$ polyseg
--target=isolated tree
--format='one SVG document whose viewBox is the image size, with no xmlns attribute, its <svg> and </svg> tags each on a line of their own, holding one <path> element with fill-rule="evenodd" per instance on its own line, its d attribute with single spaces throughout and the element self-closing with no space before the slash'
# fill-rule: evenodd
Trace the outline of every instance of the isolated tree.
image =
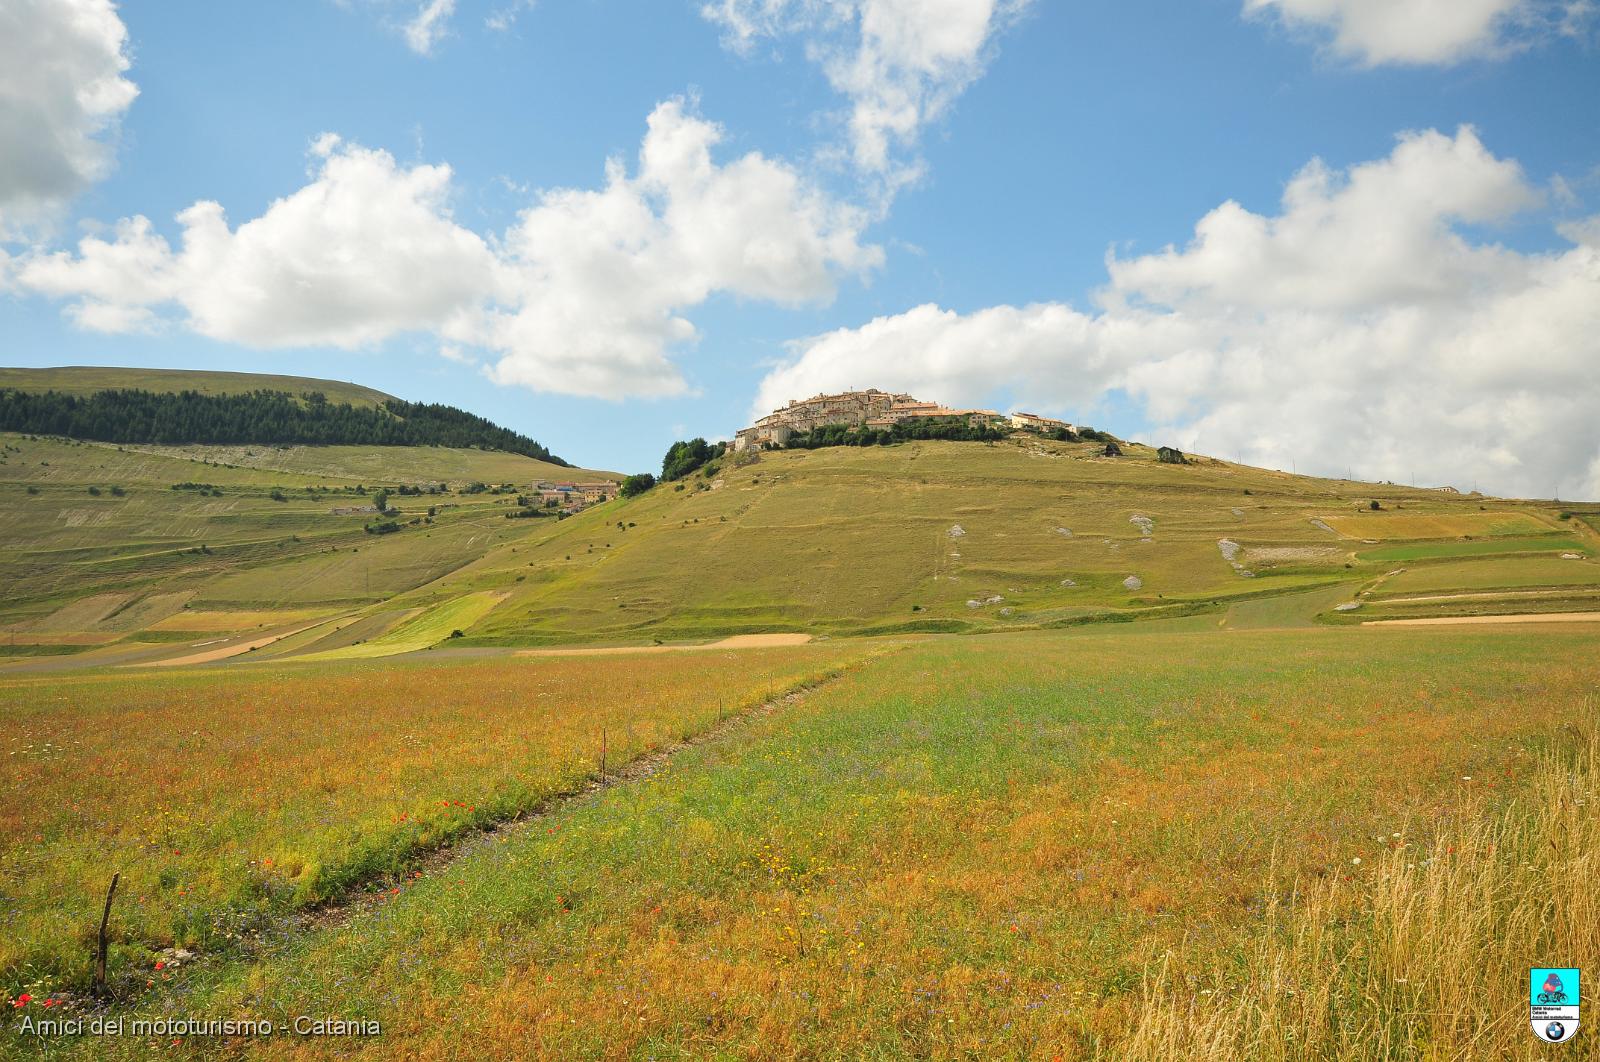
<svg viewBox="0 0 1600 1062">
<path fill-rule="evenodd" d="M 373 497 L 373 503 L 378 513 L 383 513 L 387 511 L 387 507 L 388 495 L 386 490 L 379 489 Z"/>
</svg>

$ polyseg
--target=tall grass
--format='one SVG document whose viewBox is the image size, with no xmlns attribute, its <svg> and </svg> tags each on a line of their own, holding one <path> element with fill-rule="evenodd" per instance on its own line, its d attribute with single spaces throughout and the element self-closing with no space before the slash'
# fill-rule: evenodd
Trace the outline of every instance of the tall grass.
<svg viewBox="0 0 1600 1062">
<path fill-rule="evenodd" d="M 1267 927 L 1240 976 L 1218 961 L 1189 970 L 1170 952 L 1145 980 L 1143 1002 L 1128 1039 L 1115 1045 L 1114 1056 L 1148 1059 L 1459 1059 L 1541 1057 L 1548 1052 L 1527 1027 L 1527 970 L 1540 965 L 1600 969 L 1600 820 L 1592 813 L 1600 790 L 1600 738 L 1595 707 L 1589 706 L 1571 744 L 1542 756 L 1523 795 L 1496 813 L 1470 808 L 1424 847 L 1397 839 L 1368 872 L 1337 876 L 1277 898 L 1267 911 Z M 1593 1031 L 1564 1049 L 1579 1058 L 1600 1055 Z"/>
</svg>

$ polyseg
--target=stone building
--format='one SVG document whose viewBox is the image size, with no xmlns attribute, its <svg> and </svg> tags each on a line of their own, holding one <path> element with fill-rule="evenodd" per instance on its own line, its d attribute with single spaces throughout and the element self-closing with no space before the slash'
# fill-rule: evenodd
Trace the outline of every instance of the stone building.
<svg viewBox="0 0 1600 1062">
<path fill-rule="evenodd" d="M 1009 418 L 1010 425 L 1015 429 L 1051 434 L 1057 431 L 1075 432 L 1075 427 L 1070 423 L 1025 412 L 1013 412 Z"/>
<path fill-rule="evenodd" d="M 731 447 L 736 452 L 769 444 L 782 447 L 793 435 L 829 425 L 881 428 L 914 418 L 966 417 L 974 422 L 996 427 L 1009 426 L 1009 419 L 992 410 L 961 410 L 919 400 L 908 394 L 870 389 L 836 394 L 820 394 L 804 400 L 795 400 L 736 433 Z"/>
<path fill-rule="evenodd" d="M 563 482 L 541 481 L 533 485 L 541 504 L 553 503 L 567 511 L 576 511 L 584 506 L 610 500 L 616 497 L 620 488 L 617 482 L 605 480 L 588 482 Z"/>
</svg>

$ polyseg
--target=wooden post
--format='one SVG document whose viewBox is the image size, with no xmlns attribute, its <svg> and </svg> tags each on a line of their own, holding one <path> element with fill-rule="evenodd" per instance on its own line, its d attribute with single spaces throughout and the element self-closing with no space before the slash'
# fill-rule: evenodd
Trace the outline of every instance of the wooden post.
<svg viewBox="0 0 1600 1062">
<path fill-rule="evenodd" d="M 96 995 L 103 998 L 106 994 L 106 982 L 108 942 L 107 929 L 114 896 L 120 877 L 120 872 L 114 874 L 108 890 L 98 935 L 98 947 L 94 989 Z"/>
</svg>

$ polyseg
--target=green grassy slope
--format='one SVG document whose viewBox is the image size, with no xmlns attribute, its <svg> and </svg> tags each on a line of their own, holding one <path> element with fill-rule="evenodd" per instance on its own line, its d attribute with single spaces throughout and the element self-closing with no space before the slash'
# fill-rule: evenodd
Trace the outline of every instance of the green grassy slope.
<svg viewBox="0 0 1600 1062">
<path fill-rule="evenodd" d="M 420 601 L 480 589 L 510 590 L 512 596 L 468 635 L 476 643 L 686 638 L 782 628 L 846 634 L 899 630 L 966 631 L 1220 609 L 1230 602 L 1346 584 L 1350 594 L 1391 567 L 1358 554 L 1385 531 L 1385 519 L 1361 520 L 1361 537 L 1336 531 L 1328 521 L 1354 517 L 1377 496 L 1396 529 L 1412 545 L 1419 524 L 1477 528 L 1481 511 L 1521 532 L 1501 552 L 1527 551 L 1529 530 L 1546 529 L 1544 544 L 1563 552 L 1586 547 L 1544 507 L 1424 490 L 1314 479 L 1207 460 L 1184 466 L 1159 465 L 1149 449 L 1132 445 L 1123 459 L 1096 457 L 1096 446 L 1019 438 L 996 444 L 927 442 L 891 447 L 768 453 L 648 494 L 540 530 L 540 536 L 499 551 L 412 596 Z M 1332 591 L 1301 600 L 1313 616 L 1342 598 Z"/>
<path fill-rule="evenodd" d="M 979 631 L 1207 613 L 1210 626 L 1295 626 L 1331 617 L 1350 622 L 1396 614 L 1389 598 L 1426 589 L 1473 589 L 1471 600 L 1404 604 L 1403 614 L 1526 611 L 1529 588 L 1593 586 L 1593 536 L 1549 505 L 1310 478 L 1203 459 L 1182 467 L 1159 464 L 1150 449 L 1130 444 L 1122 459 L 1097 457 L 1095 446 L 1019 437 L 995 444 L 941 442 L 767 453 L 594 509 L 567 520 L 506 520 L 514 496 L 459 492 L 470 481 L 527 485 L 555 472 L 543 463 L 500 453 L 407 447 L 125 447 L 6 437 L 0 459 L 0 575 L 9 585 L 0 625 L 20 636 L 9 655 L 36 657 L 52 646 L 83 663 L 122 658 L 106 640 L 162 641 L 188 652 L 174 611 L 331 609 L 352 617 L 442 606 L 488 590 L 505 596 L 495 608 L 452 623 L 467 635 L 452 644 L 636 643 L 779 630 L 832 634 Z M 368 502 L 354 487 L 443 481 L 454 489 L 444 496 L 390 497 L 406 526 L 398 535 L 366 535 L 370 514 L 335 514 L 334 509 Z M 283 657 L 351 645 L 357 635 L 324 641 L 325 632 L 273 650 Z M 169 489 L 180 481 L 216 484 L 221 496 Z M 1336 603 L 1361 600 L 1357 612 L 1333 613 Z M 1564 610 L 1583 594 L 1559 596 Z"/>
<path fill-rule="evenodd" d="M 8 648 L 13 635 L 67 644 L 83 633 L 135 635 L 182 608 L 291 609 L 310 605 L 356 607 L 373 604 L 449 573 L 501 543 L 527 536 L 533 521 L 504 519 L 515 494 L 460 493 L 471 481 L 514 484 L 519 490 L 550 474 L 553 466 L 512 454 L 427 447 L 253 448 L 256 457 L 281 469 L 238 465 L 252 448 L 138 449 L 0 434 L 0 577 L 8 588 L 0 610 L 0 647 Z M 334 509 L 366 506 L 372 498 L 355 487 L 449 482 L 451 493 L 389 497 L 404 530 L 379 537 L 363 531 L 373 513 L 335 514 Z M 184 483 L 209 484 L 215 491 L 173 490 Z"/>
<path fill-rule="evenodd" d="M 364 484 L 414 484 L 445 483 L 457 488 L 473 482 L 496 483 L 550 479 L 560 481 L 597 478 L 618 479 L 617 473 L 566 467 L 507 452 L 439 447 L 388 447 L 345 445 L 316 446 L 300 445 L 199 445 L 173 446 L 130 444 L 124 450 L 182 460 L 221 462 L 237 467 Z"/>
<path fill-rule="evenodd" d="M 393 396 L 353 383 L 294 376 L 216 371 L 88 366 L 66 366 L 45 368 L 0 368 L 0 387 L 29 391 L 54 391 L 85 396 L 102 390 L 136 389 L 160 393 L 193 391 L 208 395 L 243 394 L 259 390 L 276 390 L 298 395 L 303 392 L 321 391 L 332 402 L 375 408 Z"/>
</svg>

